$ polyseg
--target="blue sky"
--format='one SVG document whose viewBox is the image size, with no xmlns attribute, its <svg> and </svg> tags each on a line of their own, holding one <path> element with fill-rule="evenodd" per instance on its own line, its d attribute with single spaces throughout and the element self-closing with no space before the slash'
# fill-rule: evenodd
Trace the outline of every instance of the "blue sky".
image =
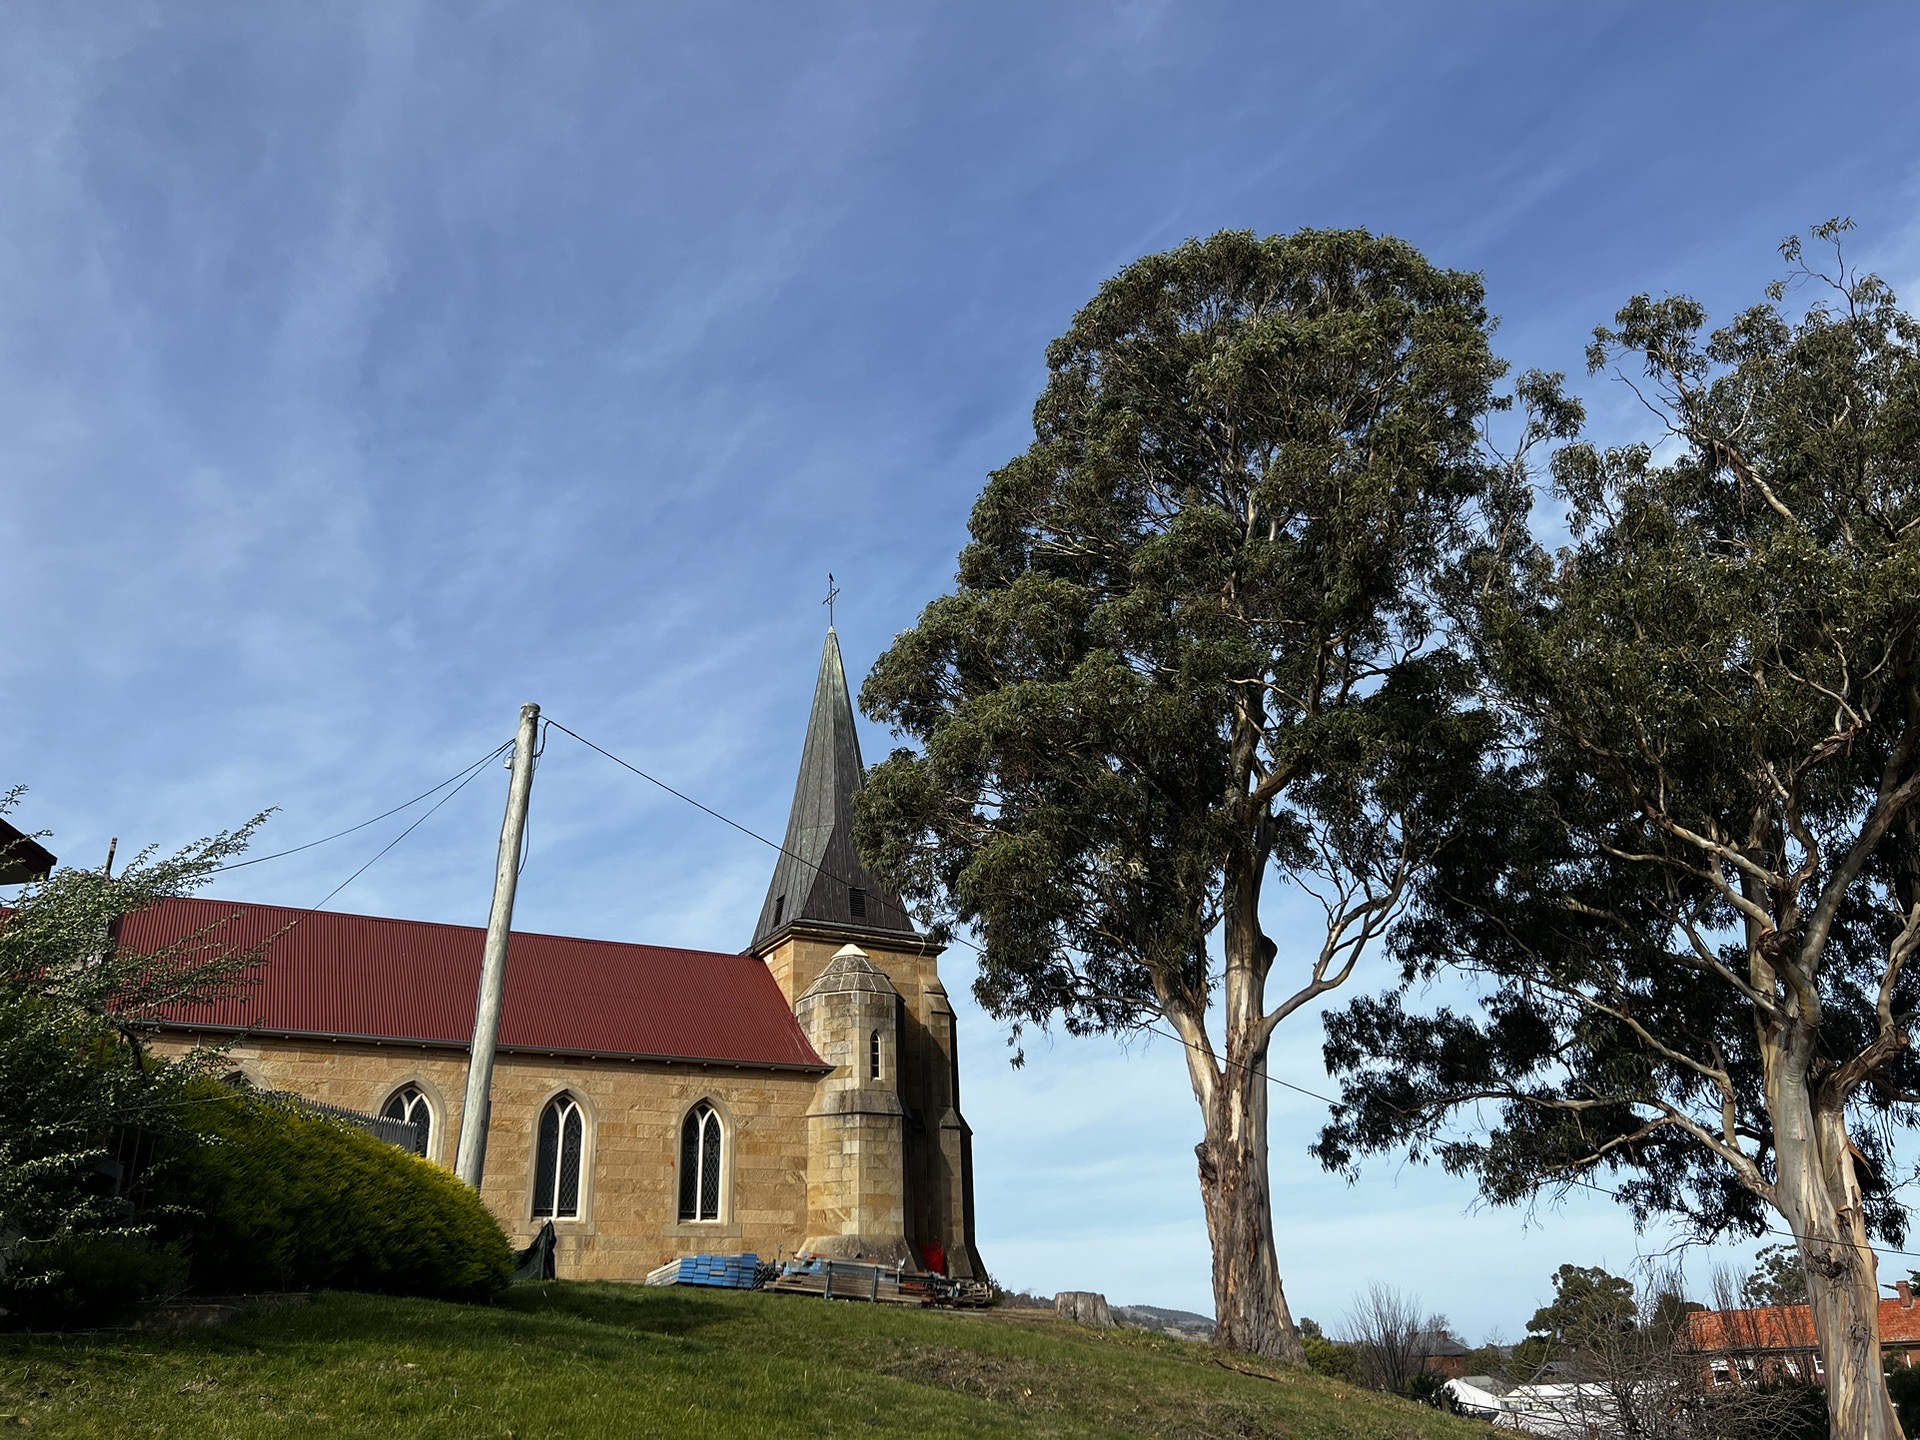
<svg viewBox="0 0 1920 1440">
<path fill-rule="evenodd" d="M 950 581 L 969 506 L 989 470 L 1024 448 L 1047 343 L 1108 274 L 1140 255 L 1216 229 L 1356 225 L 1402 234 L 1443 264 L 1483 271 L 1512 361 L 1578 372 L 1589 331 L 1635 290 L 1689 289 L 1719 311 L 1757 299 L 1782 235 L 1838 213 L 1861 222 L 1856 253 L 1910 294 L 1920 282 L 1920 174 L 1911 73 L 1920 15 L 1911 5 L 1173 4 L 337 4 L 9 6 L 0 71 L 0 562 L 10 619 L 0 669 L 9 722 L 0 780 L 32 786 L 22 819 L 69 861 L 98 864 L 110 838 L 171 846 L 276 804 L 264 849 L 313 839 L 419 792 L 508 736 L 523 699 L 764 834 L 783 826 L 833 570 L 848 661 L 856 673 Z M 1192 1154 L 1198 1119 L 1172 1046 L 1056 1041 L 1010 1072 L 998 1028 L 964 999 L 970 970 L 961 951 L 948 962 L 968 1054 L 966 1107 L 977 1132 L 981 1244 L 992 1271 L 1019 1286 L 1100 1288 L 1116 1300 L 1211 1308 Z M 1276 1095 L 1275 1180 L 1282 1262 L 1296 1310 L 1331 1320 L 1370 1278 L 1412 1290 L 1471 1334 L 1518 1333 L 1561 1260 L 1622 1266 L 1664 1243 L 1594 1196 L 1522 1223 L 1431 1172 L 1380 1164 L 1351 1188 L 1305 1158 L 1318 1104 Z M 528 928 L 728 949 L 749 939 L 771 853 L 555 735 L 541 771 L 519 921 Z M 482 924 L 504 776 L 473 785 L 341 895 L 336 907 Z M 310 905 L 380 848 L 394 825 L 232 876 L 222 895 Z M 1642 422 L 1614 385 L 1581 379 L 1602 437 L 1628 438 Z M 1315 1023 L 1282 1034 L 1277 1072 L 1322 1089 Z"/>
</svg>

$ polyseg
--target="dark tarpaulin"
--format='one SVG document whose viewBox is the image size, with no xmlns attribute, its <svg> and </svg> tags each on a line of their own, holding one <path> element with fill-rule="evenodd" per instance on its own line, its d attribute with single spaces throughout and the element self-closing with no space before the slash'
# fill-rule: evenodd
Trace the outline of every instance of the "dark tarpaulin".
<svg viewBox="0 0 1920 1440">
<path fill-rule="evenodd" d="M 549 1280 L 557 1278 L 555 1256 L 556 1234 L 553 1222 L 549 1221 L 542 1225 L 531 1244 L 517 1254 L 517 1263 L 513 1278 L 516 1282 Z"/>
</svg>

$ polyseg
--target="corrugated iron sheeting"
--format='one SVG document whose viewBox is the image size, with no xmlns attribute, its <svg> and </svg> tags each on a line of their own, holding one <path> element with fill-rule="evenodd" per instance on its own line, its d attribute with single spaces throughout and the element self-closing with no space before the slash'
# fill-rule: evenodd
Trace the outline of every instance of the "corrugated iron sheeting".
<svg viewBox="0 0 1920 1440">
<path fill-rule="evenodd" d="M 462 1044 L 470 1042 L 484 943 L 480 928 L 191 898 L 166 900 L 123 921 L 121 945 L 139 951 L 155 951 L 207 930 L 212 943 L 241 950 L 272 942 L 250 988 L 206 1007 L 171 1007 L 161 1018 L 180 1025 Z M 518 932 L 511 937 L 500 1043 L 503 1049 L 571 1052 L 610 1056 L 671 1057 L 761 1065 L 823 1067 L 763 963 L 754 957 Z"/>
</svg>

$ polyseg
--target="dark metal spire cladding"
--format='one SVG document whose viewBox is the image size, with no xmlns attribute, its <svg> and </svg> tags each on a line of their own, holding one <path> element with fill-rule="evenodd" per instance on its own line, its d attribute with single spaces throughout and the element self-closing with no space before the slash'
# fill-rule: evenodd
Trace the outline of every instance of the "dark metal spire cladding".
<svg viewBox="0 0 1920 1440">
<path fill-rule="evenodd" d="M 836 632 L 828 628 L 792 809 L 780 855 L 754 935 L 753 949 L 790 924 L 803 923 L 856 932 L 917 933 L 898 898 L 872 878 L 855 850 L 852 835 L 853 801 L 865 778 L 851 699 Z"/>
</svg>

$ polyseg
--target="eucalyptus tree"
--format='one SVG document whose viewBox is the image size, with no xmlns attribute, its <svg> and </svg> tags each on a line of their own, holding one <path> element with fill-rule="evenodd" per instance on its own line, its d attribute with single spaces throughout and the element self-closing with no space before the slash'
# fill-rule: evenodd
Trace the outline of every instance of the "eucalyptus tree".
<svg viewBox="0 0 1920 1440">
<path fill-rule="evenodd" d="M 1665 429 L 1658 446 L 1569 446 L 1554 458 L 1555 483 L 1570 508 L 1573 542 L 1562 550 L 1485 548 L 1479 589 L 1462 598 L 1490 688 L 1514 720 L 1509 751 L 1462 822 L 1461 838 L 1423 878 L 1401 948 L 1403 984 L 1331 1018 L 1326 1053 L 1348 1100 L 1319 1143 L 1329 1164 L 1401 1145 L 1475 1178 L 1494 1201 L 1522 1200 L 1544 1185 L 1605 1184 L 1640 1216 L 1678 1214 L 1704 1236 L 1785 1228 L 1797 1241 L 1826 1372 L 1833 1433 L 1868 1440 L 1900 1434 L 1880 1372 L 1875 1237 L 1897 1244 L 1907 1229 L 1892 1139 L 1915 1121 L 1920 1079 L 1910 1043 L 1920 988 L 1920 636 L 1920 329 L 1882 282 L 1845 266 L 1838 222 L 1814 232 L 1836 248 L 1832 273 L 1815 273 L 1789 241 L 1790 280 L 1717 331 L 1692 299 L 1637 297 L 1595 336 L 1592 368 L 1621 367 Z M 1422 1002 L 1419 987 L 1445 967 L 1478 978 L 1481 1008 Z M 1815 289 L 1813 303 L 1786 308 L 1795 284 Z M 1465 1106 L 1487 1123 L 1459 1125 Z"/>
<path fill-rule="evenodd" d="M 1413 874 L 1446 833 L 1458 779 L 1473 773 L 1486 722 L 1462 709 L 1467 669 L 1436 630 L 1427 592 L 1456 556 L 1462 514 L 1490 484 L 1476 433 L 1500 377 L 1479 277 L 1436 268 L 1406 243 L 1357 231 L 1304 231 L 1271 238 L 1230 231 L 1137 261 L 1105 284 L 1051 349 L 1031 447 L 993 475 L 975 505 L 954 591 L 933 601 L 876 665 L 861 695 L 865 710 L 917 744 L 878 765 L 862 796 L 856 836 L 868 861 L 945 926 L 971 925 L 984 943 L 976 996 L 1012 1026 L 1060 1024 L 1071 1033 L 1163 1031 L 1181 1042 L 1204 1136 L 1196 1148 L 1221 1344 L 1299 1362 L 1303 1352 L 1285 1300 L 1275 1250 L 1268 1167 L 1268 1049 L 1277 1026 L 1347 980 L 1361 954 L 1391 925 Z M 1326 923 L 1274 939 L 1263 922 L 1262 897 L 1276 878 Z"/>
</svg>

